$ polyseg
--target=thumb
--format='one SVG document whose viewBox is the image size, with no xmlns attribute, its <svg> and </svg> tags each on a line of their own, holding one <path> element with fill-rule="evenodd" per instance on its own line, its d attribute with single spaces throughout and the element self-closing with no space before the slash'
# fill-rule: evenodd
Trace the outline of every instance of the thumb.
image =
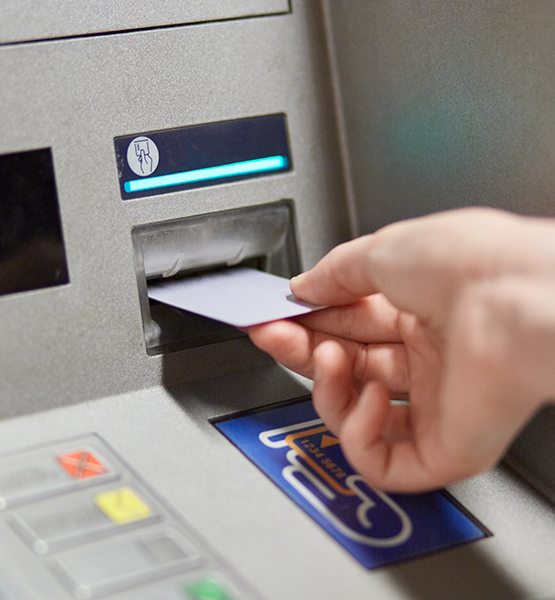
<svg viewBox="0 0 555 600">
<path fill-rule="evenodd" d="M 314 268 L 293 278 L 290 283 L 291 292 L 298 298 L 314 304 L 331 306 L 349 304 L 361 298 L 372 294 L 378 291 L 372 279 L 371 251 L 374 244 L 373 235 L 367 235 L 337 246 L 321 259 Z"/>
</svg>

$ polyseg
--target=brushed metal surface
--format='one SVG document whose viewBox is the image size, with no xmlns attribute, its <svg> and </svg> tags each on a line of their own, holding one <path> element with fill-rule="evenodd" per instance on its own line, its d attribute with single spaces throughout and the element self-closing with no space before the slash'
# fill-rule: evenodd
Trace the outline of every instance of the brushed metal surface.
<svg viewBox="0 0 555 600">
<path fill-rule="evenodd" d="M 25 42 L 65 37 L 78 36 L 159 27 L 280 14 L 289 12 L 290 6 L 288 0 L 236 0 L 232 3 L 225 0 L 191 0 L 183 1 L 159 0 L 155 2 L 144 2 L 122 1 L 115 3 L 108 0 L 87 1 L 71 0 L 44 0 L 39 3 L 29 0 L 2 0 L 2 18 L 0 22 L 0 44 Z"/>
<path fill-rule="evenodd" d="M 0 153 L 33 148 L 52 147 L 70 278 L 69 286 L 0 297 L 0 394 L 3 399 L 0 414 L 5 417 L 52 407 L 196 376 L 196 363 L 210 351 L 204 350 L 183 352 L 166 357 L 148 357 L 145 347 L 131 233 L 134 226 L 287 199 L 295 201 L 300 249 L 306 268 L 333 246 L 350 236 L 336 133 L 336 125 L 322 20 L 317 3 L 299 3 L 294 13 L 268 18 L 238 20 L 207 25 L 0 47 Z M 113 142 L 115 136 L 278 112 L 286 112 L 295 169 L 290 173 L 125 202 L 121 201 Z M 233 359 L 209 359 L 214 373 L 227 369 L 224 363 Z"/>
<path fill-rule="evenodd" d="M 533 0 L 472 0 L 450 4 L 439 0 L 407 1 L 334 0 L 327 2 L 339 81 L 351 173 L 361 232 L 370 232 L 389 222 L 430 212 L 468 205 L 489 205 L 529 214 L 555 216 L 555 101 L 555 4 Z"/>
</svg>

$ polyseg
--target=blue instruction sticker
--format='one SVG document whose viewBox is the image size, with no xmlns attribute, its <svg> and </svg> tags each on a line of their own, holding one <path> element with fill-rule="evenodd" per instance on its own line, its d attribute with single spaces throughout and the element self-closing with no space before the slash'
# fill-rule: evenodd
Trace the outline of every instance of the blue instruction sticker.
<svg viewBox="0 0 555 600">
<path fill-rule="evenodd" d="M 343 455 L 339 441 L 329 430 L 315 412 L 310 399 L 298 403 L 267 408 L 218 420 L 214 425 L 311 517 L 366 568 L 373 569 L 492 535 L 489 531 L 444 490 L 420 494 L 388 494 L 371 488 L 350 466 Z"/>
</svg>

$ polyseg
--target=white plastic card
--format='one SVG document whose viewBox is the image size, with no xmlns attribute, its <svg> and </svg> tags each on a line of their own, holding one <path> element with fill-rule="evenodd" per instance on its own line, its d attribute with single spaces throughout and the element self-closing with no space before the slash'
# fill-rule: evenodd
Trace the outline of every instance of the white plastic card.
<svg viewBox="0 0 555 600">
<path fill-rule="evenodd" d="M 250 268 L 236 267 L 206 274 L 152 284 L 148 286 L 148 294 L 150 298 L 188 311 L 238 327 L 245 327 L 276 320 L 298 316 L 322 308 L 300 301 L 291 294 L 288 279 Z"/>
</svg>

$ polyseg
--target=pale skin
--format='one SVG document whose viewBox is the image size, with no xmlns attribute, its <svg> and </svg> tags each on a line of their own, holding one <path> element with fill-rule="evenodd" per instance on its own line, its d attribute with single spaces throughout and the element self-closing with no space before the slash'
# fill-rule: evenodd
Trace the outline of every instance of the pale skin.
<svg viewBox="0 0 555 600">
<path fill-rule="evenodd" d="M 285 366 L 314 380 L 313 399 L 317 412 L 340 441 L 347 458 L 372 486 L 388 491 L 415 492 L 436 488 L 480 473 L 495 465 L 523 426 L 543 404 L 555 398 L 555 220 L 522 217 L 489 209 L 462 209 L 394 224 L 335 248 L 311 270 L 291 280 L 291 290 L 299 299 L 330 307 L 295 320 L 279 321 L 249 328 L 251 340 Z M 401 405 L 390 400 L 409 400 Z"/>
</svg>

